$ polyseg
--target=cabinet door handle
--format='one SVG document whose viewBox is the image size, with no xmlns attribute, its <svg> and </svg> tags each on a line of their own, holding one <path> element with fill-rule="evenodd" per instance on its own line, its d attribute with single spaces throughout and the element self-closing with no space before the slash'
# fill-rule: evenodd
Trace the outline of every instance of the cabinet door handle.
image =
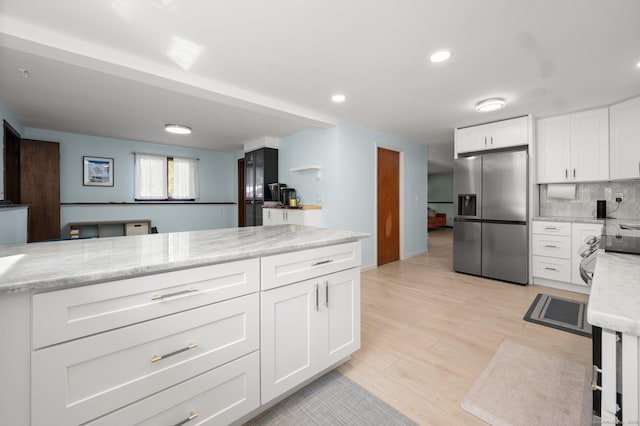
<svg viewBox="0 0 640 426">
<path fill-rule="evenodd" d="M 319 261 L 311 263 L 311 265 L 312 267 L 321 265 L 331 263 L 333 262 L 333 259 L 329 259 L 327 260 Z"/>
<path fill-rule="evenodd" d="M 487 146 L 487 139 L 485 135 L 484 140 L 484 145 Z"/>
<path fill-rule="evenodd" d="M 567 180 L 568 176 L 568 169 L 565 169 L 565 177 Z"/>
<path fill-rule="evenodd" d="M 329 285 L 328 281 L 325 281 L 325 304 L 324 304 L 326 308 L 329 308 L 328 300 L 329 296 Z"/>
<path fill-rule="evenodd" d="M 575 180 L 576 176 L 576 170 L 574 167 L 573 172 L 573 177 Z"/>
<path fill-rule="evenodd" d="M 152 296 L 151 300 L 154 301 L 162 300 L 168 298 L 199 291 L 198 290 L 198 289 L 193 287 L 186 290 L 176 292 L 162 295 L 156 295 Z"/>
<path fill-rule="evenodd" d="M 187 351 L 198 347 L 198 344 L 194 343 L 191 343 L 186 347 L 172 352 L 164 355 L 154 355 L 151 360 L 152 364 L 159 361 L 170 357 Z"/>
<path fill-rule="evenodd" d="M 198 417 L 198 414 L 195 412 L 190 412 L 189 416 L 185 419 L 175 424 L 174 426 L 180 426 L 184 425 L 194 419 Z"/>
<path fill-rule="evenodd" d="M 558 271 L 558 269 L 550 267 L 546 267 L 544 268 L 545 270 Z"/>
<path fill-rule="evenodd" d="M 493 138 L 491 135 L 490 140 L 490 144 L 493 145 Z"/>
<path fill-rule="evenodd" d="M 542 229 L 549 230 L 559 230 L 559 228 L 555 227 L 545 227 Z"/>
<path fill-rule="evenodd" d="M 545 248 L 559 248 L 558 246 L 554 245 L 544 245 Z"/>
<path fill-rule="evenodd" d="M 319 284 L 315 284 L 315 310 L 318 311 L 319 309 Z"/>
</svg>

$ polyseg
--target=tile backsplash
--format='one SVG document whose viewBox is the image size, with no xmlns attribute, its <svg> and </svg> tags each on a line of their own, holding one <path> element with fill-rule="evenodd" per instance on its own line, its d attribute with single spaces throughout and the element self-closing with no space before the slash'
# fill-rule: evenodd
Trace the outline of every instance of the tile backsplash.
<svg viewBox="0 0 640 426">
<path fill-rule="evenodd" d="M 548 185 L 539 185 L 540 191 L 539 195 L 540 199 L 540 216 L 565 217 L 583 217 L 596 218 L 596 200 L 607 200 L 607 216 L 623 219 L 640 219 L 640 181 L 626 181 L 618 182 L 577 183 L 576 187 L 575 200 L 551 198 L 547 196 Z M 615 200 L 615 194 L 623 193 L 623 202 L 618 205 Z"/>
</svg>

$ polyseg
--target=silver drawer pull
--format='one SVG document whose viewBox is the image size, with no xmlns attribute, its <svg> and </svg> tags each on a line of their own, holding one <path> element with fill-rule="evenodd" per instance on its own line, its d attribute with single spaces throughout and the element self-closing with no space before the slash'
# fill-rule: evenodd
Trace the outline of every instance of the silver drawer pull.
<svg viewBox="0 0 640 426">
<path fill-rule="evenodd" d="M 558 269 L 550 267 L 546 267 L 544 268 L 545 270 L 558 271 Z"/>
<path fill-rule="evenodd" d="M 559 248 L 558 246 L 554 245 L 544 245 L 545 248 Z"/>
<path fill-rule="evenodd" d="M 198 344 L 194 343 L 191 343 L 186 347 L 164 355 L 154 355 L 151 360 L 152 364 L 159 361 L 170 357 L 187 351 L 198 347 Z"/>
<path fill-rule="evenodd" d="M 185 424 L 198 417 L 198 414 L 195 412 L 190 412 L 189 417 L 175 424 L 174 426 L 181 426 Z"/>
<path fill-rule="evenodd" d="M 316 266 L 331 263 L 333 262 L 333 259 L 327 259 L 329 260 L 320 261 L 311 263 L 311 266 Z"/>
<path fill-rule="evenodd" d="M 548 230 L 559 230 L 559 228 L 557 227 L 543 227 L 543 229 Z"/>
<path fill-rule="evenodd" d="M 163 299 L 177 296 L 194 292 L 198 291 L 198 289 L 196 288 L 189 288 L 189 289 L 172 293 L 161 295 L 154 295 L 151 299 L 152 301 L 161 300 Z"/>
<path fill-rule="evenodd" d="M 602 391 L 602 387 L 597 385 L 598 374 L 602 372 L 602 370 L 595 365 L 593 365 L 592 374 L 591 390 L 597 390 Z"/>
</svg>

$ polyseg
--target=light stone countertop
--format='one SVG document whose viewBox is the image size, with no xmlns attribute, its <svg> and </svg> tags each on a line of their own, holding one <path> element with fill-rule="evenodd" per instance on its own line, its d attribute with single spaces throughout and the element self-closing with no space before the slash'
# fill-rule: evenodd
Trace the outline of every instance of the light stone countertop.
<svg viewBox="0 0 640 426">
<path fill-rule="evenodd" d="M 588 322 L 593 325 L 608 329 L 640 336 L 640 255 L 635 255 L 605 252 L 602 248 L 598 253 L 595 270 L 590 293 L 588 308 Z"/>
<path fill-rule="evenodd" d="M 52 289 L 127 277 L 219 263 L 350 242 L 369 237 L 368 233 L 291 225 L 280 225 L 183 232 L 154 234 L 120 237 L 72 240 L 0 246 L 0 294 L 43 289 Z"/>
<path fill-rule="evenodd" d="M 551 217 L 537 216 L 532 218 L 535 221 L 540 221 L 563 222 L 582 223 L 593 224 L 604 224 L 604 219 L 589 218 L 583 217 Z"/>
</svg>

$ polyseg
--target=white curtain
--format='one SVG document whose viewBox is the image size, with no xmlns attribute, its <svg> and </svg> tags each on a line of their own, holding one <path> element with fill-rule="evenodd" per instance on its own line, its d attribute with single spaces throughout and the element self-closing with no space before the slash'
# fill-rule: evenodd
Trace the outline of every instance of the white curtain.
<svg viewBox="0 0 640 426">
<path fill-rule="evenodd" d="M 135 199 L 140 200 L 150 200 L 167 199 L 167 158 L 164 156 L 135 153 Z"/>
<path fill-rule="evenodd" d="M 168 196 L 173 199 L 180 199 L 184 200 L 199 199 L 198 171 L 198 160 L 191 158 L 183 158 L 173 157 L 173 174 L 172 193 Z"/>
</svg>

